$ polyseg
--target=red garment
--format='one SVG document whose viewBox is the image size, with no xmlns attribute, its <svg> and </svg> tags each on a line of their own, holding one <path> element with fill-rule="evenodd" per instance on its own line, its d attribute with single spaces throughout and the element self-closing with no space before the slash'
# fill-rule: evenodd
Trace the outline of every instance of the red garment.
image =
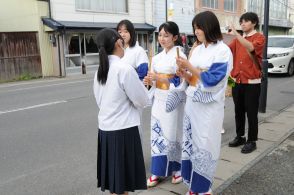
<svg viewBox="0 0 294 195">
<path fill-rule="evenodd" d="M 249 84 L 251 83 L 253 84 L 260 83 L 260 79 L 262 75 L 261 71 L 257 66 L 259 65 L 255 65 L 253 61 L 250 57 L 245 47 L 241 45 L 241 43 L 235 38 L 229 45 L 233 55 L 233 69 L 231 72 L 231 77 L 233 77 L 237 83 Z M 260 33 L 256 33 L 252 35 L 244 38 L 249 41 L 254 45 L 254 51 L 250 53 L 256 56 L 259 63 L 261 64 L 262 62 L 262 58 L 265 41 L 265 37 Z"/>
</svg>

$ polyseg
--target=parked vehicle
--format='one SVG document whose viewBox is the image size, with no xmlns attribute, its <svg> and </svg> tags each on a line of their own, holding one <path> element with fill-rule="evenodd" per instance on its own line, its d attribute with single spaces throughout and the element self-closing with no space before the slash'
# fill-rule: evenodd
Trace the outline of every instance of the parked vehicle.
<svg viewBox="0 0 294 195">
<path fill-rule="evenodd" d="M 279 73 L 283 73 L 289 75 L 287 76 L 292 76 L 294 73 L 294 34 L 293 36 L 287 35 L 278 35 L 274 36 L 269 36 L 268 39 L 268 73 L 278 74 Z"/>
</svg>

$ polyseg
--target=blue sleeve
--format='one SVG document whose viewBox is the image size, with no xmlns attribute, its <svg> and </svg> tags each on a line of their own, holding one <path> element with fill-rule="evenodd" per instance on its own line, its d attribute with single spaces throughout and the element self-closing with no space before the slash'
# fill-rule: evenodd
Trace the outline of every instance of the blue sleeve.
<svg viewBox="0 0 294 195">
<path fill-rule="evenodd" d="M 176 74 L 173 78 L 168 79 L 170 83 L 173 83 L 175 87 L 176 87 L 180 85 L 180 76 L 179 78 Z"/>
<path fill-rule="evenodd" d="M 136 70 L 141 81 L 142 80 L 143 80 L 146 75 L 147 75 L 148 71 L 148 63 L 143 63 L 139 65 Z"/>
<path fill-rule="evenodd" d="M 211 87 L 215 86 L 226 76 L 228 63 L 226 62 L 224 63 L 213 63 L 209 70 L 201 73 L 200 76 L 203 83 L 204 87 Z"/>
</svg>

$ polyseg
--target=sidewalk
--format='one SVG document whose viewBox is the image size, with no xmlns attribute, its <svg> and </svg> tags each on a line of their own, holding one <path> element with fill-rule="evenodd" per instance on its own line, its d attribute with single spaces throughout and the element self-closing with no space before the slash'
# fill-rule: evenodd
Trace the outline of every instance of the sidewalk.
<svg viewBox="0 0 294 195">
<path fill-rule="evenodd" d="M 221 195 L 252 195 L 256 194 L 277 195 L 284 195 L 293 194 L 294 190 L 294 168 L 293 164 L 294 160 L 294 132 L 290 136 L 275 149 L 258 162 L 248 170 L 240 177 L 233 181 L 229 186 L 219 193 Z"/>
<path fill-rule="evenodd" d="M 294 105 L 293 105 L 283 110 L 278 114 L 274 116 L 267 118 L 264 122 L 259 124 L 259 139 L 257 143 L 257 150 L 249 154 L 243 154 L 240 152 L 241 146 L 237 148 L 231 148 L 226 145 L 222 146 L 221 152 L 220 159 L 218 163 L 218 167 L 215 175 L 215 179 L 212 188 L 214 195 L 219 194 L 226 194 L 224 193 L 220 193 L 239 177 L 276 148 L 290 135 L 294 132 Z M 187 192 L 187 186 L 181 183 L 176 185 L 171 184 L 170 179 L 166 179 L 156 187 L 148 189 L 147 191 L 138 192 L 139 195 L 170 195 L 174 194 L 183 195 Z M 288 166 L 294 166 L 292 161 L 292 165 Z M 254 183 L 254 178 L 252 178 L 252 179 Z"/>
</svg>

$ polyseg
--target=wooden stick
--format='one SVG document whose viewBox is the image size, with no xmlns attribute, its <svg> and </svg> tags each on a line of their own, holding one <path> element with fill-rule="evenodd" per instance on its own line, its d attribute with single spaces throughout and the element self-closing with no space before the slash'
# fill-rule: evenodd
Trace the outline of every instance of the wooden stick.
<svg viewBox="0 0 294 195">
<path fill-rule="evenodd" d="M 149 54 L 148 58 L 149 60 L 148 67 L 148 71 L 147 72 L 151 71 L 152 69 L 152 60 L 153 52 L 152 47 L 152 43 L 153 42 L 149 43 Z M 146 88 L 148 89 L 151 87 L 147 85 L 146 84 Z"/>
</svg>

